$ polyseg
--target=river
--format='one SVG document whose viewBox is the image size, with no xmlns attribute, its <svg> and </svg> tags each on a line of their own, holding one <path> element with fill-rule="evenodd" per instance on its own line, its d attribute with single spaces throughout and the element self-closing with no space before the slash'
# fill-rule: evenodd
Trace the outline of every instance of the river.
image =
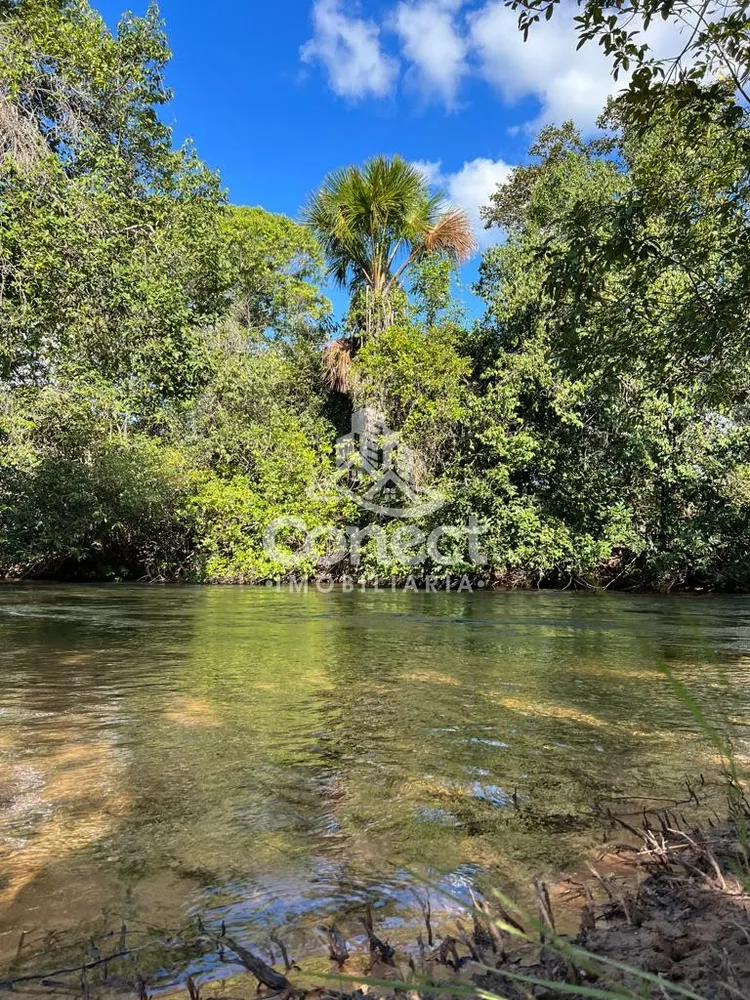
<svg viewBox="0 0 750 1000">
<path fill-rule="evenodd" d="M 0 951 L 12 952 L 21 928 L 87 932 L 103 913 L 166 928 L 197 914 L 253 941 L 279 925 L 296 934 L 311 931 L 325 917 L 356 912 L 370 898 L 391 934 L 414 919 L 414 888 L 427 878 L 459 894 L 487 880 L 510 888 L 577 862 L 602 831 L 593 804 L 619 808 L 651 798 L 684 797 L 684 781 L 710 769 L 716 752 L 659 667 L 666 663 L 743 756 L 750 733 L 750 599 L 742 597 L 669 597 L 540 592 L 445 594 L 374 592 L 293 593 L 273 589 L 29 585 L 0 589 Z"/>
</svg>

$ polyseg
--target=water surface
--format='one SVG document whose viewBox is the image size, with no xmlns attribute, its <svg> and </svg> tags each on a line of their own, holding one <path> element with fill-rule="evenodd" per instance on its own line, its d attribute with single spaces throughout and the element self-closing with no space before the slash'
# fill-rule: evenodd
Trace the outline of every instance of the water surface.
<svg viewBox="0 0 750 1000">
<path fill-rule="evenodd" d="M 509 886 L 574 863 L 601 832 L 591 805 L 682 794 L 683 780 L 709 768 L 712 749 L 657 667 L 669 663 L 714 721 L 729 728 L 740 755 L 750 730 L 750 599 L 532 593 L 431 594 L 376 592 L 298 594 L 261 589 L 27 586 L 0 589 L 0 951 L 14 947 L 19 928 L 85 928 L 103 909 L 166 926 L 199 912 L 252 940 L 272 926 L 314 927 L 323 916 L 354 911 L 372 897 L 391 926 L 412 918 L 415 903 L 409 887 L 425 874 L 457 889 L 489 877 Z"/>
</svg>

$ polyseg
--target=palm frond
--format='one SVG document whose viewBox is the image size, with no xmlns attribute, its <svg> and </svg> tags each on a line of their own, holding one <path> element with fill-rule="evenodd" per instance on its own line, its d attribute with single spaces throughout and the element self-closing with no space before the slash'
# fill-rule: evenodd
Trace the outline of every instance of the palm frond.
<svg viewBox="0 0 750 1000">
<path fill-rule="evenodd" d="M 323 350 L 323 367 L 325 379 L 328 385 L 337 390 L 344 393 L 348 392 L 352 386 L 351 371 L 351 366 L 353 358 L 351 341 L 347 338 L 331 341 Z"/>
<path fill-rule="evenodd" d="M 400 282 L 402 276 L 425 250 L 444 251 L 460 262 L 468 258 L 476 248 L 468 217 L 457 208 L 444 209 L 443 195 L 430 192 L 424 176 L 419 169 L 399 156 L 389 158 L 381 155 L 371 158 L 360 167 L 352 166 L 331 172 L 303 210 L 303 218 L 317 238 L 324 252 L 330 277 L 338 284 L 353 291 L 365 287 L 378 294 L 386 294 Z"/>
<path fill-rule="evenodd" d="M 457 208 L 450 208 L 441 215 L 433 226 L 424 236 L 424 249 L 430 252 L 446 252 L 455 257 L 457 261 L 463 262 L 470 258 L 477 248 L 476 241 L 471 223 L 466 212 Z"/>
</svg>

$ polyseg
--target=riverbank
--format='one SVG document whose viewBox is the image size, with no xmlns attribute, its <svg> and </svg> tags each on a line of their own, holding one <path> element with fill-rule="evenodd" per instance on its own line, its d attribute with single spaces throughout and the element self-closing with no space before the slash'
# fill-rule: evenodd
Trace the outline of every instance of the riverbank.
<svg viewBox="0 0 750 1000">
<path fill-rule="evenodd" d="M 355 949 L 333 928 L 329 928 L 330 969 L 322 972 L 328 984 L 315 985 L 317 963 L 285 969 L 285 983 L 277 983 L 267 992 L 300 991 L 307 997 L 358 998 L 366 994 L 385 996 L 463 995 L 474 987 L 478 996 L 490 993 L 508 1000 L 564 995 L 580 1000 L 586 997 L 665 997 L 690 994 L 708 1000 L 729 1000 L 750 995 L 750 903 L 746 819 L 703 829 L 681 830 L 670 813 L 663 812 L 654 823 L 637 831 L 640 844 L 612 843 L 587 864 L 587 876 L 566 878 L 555 884 L 535 883 L 538 913 L 528 916 L 502 896 L 481 901 L 438 940 L 433 937 L 429 919 L 412 948 L 397 950 L 379 938 L 365 916 L 365 940 Z M 193 999 L 252 997 L 264 975 L 247 976 L 186 988 Z M 567 925 L 578 920 L 578 932 L 558 933 L 559 925 Z M 337 972 L 349 978 L 336 984 Z"/>
<path fill-rule="evenodd" d="M 435 927 L 427 889 L 422 896 L 424 926 L 411 943 L 387 941 L 370 907 L 363 908 L 355 934 L 332 922 L 320 926 L 321 955 L 297 962 L 278 933 L 261 948 L 242 942 L 198 917 L 191 928 L 154 942 L 137 941 L 124 925 L 107 940 L 87 941 L 80 963 L 45 970 L 29 968 L 21 935 L 15 969 L 0 976 L 0 988 L 22 995 L 73 995 L 87 998 L 121 996 L 187 996 L 192 1000 L 255 1000 L 259 995 L 307 1000 L 359 1000 L 367 994 L 381 997 L 494 996 L 511 1000 L 564 996 L 578 1000 L 588 997 L 633 998 L 690 996 L 699 1000 L 735 1000 L 750 995 L 750 869 L 747 843 L 748 808 L 743 796 L 741 811 L 728 823 L 683 829 L 676 815 L 665 809 L 639 829 L 624 820 L 617 821 L 625 841 L 612 841 L 600 849 L 579 872 L 549 884 L 535 882 L 536 914 L 526 913 L 499 893 L 479 900 L 449 923 Z M 227 976 L 199 974 L 200 958 L 212 952 L 226 968 Z M 184 971 L 168 980 L 163 970 L 182 961 Z"/>
<path fill-rule="evenodd" d="M 410 950 L 391 953 L 388 944 L 371 937 L 369 947 L 350 956 L 338 969 L 364 981 L 348 984 L 330 982 L 331 989 L 310 986 L 310 969 L 289 971 L 288 989 L 302 989 L 308 997 L 356 998 L 366 994 L 390 996 L 461 995 L 476 987 L 476 996 L 494 995 L 511 1000 L 565 995 L 580 1000 L 593 996 L 616 998 L 694 996 L 707 1000 L 731 1000 L 750 995 L 750 887 L 745 821 L 687 831 L 671 825 L 675 818 L 664 812 L 655 825 L 640 830 L 640 845 L 612 844 L 588 865 L 588 877 L 565 879 L 553 885 L 535 884 L 539 913 L 526 916 L 508 900 L 499 898 L 477 901 L 477 907 L 429 948 L 429 928 Z M 253 997 L 253 989 L 243 990 L 241 978 L 202 986 L 201 998 Z M 576 914 L 579 926 L 577 932 L 558 935 L 558 923 L 569 924 Z"/>
<path fill-rule="evenodd" d="M 26 575 L 0 574 L 0 590 L 39 587 L 85 587 L 104 586 L 118 588 L 135 587 L 148 588 L 268 589 L 287 594 L 343 592 L 438 593 L 456 594 L 480 592 L 497 593 L 522 592 L 562 593 L 569 592 L 583 595 L 600 596 L 615 594 L 651 597 L 687 596 L 692 597 L 749 596 L 750 588 L 730 582 L 720 585 L 702 585 L 698 583 L 637 584 L 624 580 L 591 582 L 581 578 L 537 578 L 489 567 L 486 573 L 464 572 L 403 573 L 398 575 L 357 575 L 351 572 L 330 573 L 300 577 L 263 577 L 215 579 L 199 577 L 152 577 L 148 575 L 114 577 L 102 575 Z"/>
</svg>

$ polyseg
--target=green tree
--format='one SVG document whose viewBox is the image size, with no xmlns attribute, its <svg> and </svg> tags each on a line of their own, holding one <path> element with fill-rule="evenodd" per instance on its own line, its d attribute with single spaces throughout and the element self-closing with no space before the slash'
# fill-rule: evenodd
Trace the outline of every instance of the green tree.
<svg viewBox="0 0 750 1000">
<path fill-rule="evenodd" d="M 83 377 L 96 370 L 157 410 L 165 396 L 188 394 L 205 374 L 205 359 L 197 329 L 224 309 L 224 291 L 218 266 L 222 199 L 217 177 L 208 171 L 189 146 L 173 151 L 170 130 L 159 120 L 158 109 L 170 98 L 161 81 L 169 53 L 155 6 L 142 18 L 124 16 L 114 37 L 84 0 L 55 3 L 21 0 L 0 15 L 0 29 L 4 42 L 0 59 L 0 101 L 4 154 L 0 160 L 0 378 L 32 385 Z"/>
<path fill-rule="evenodd" d="M 330 277 L 341 286 L 348 287 L 354 297 L 364 295 L 364 303 L 356 301 L 361 311 L 359 335 L 381 332 L 394 317 L 394 297 L 411 268 L 428 253 L 441 252 L 460 262 L 473 253 L 474 241 L 469 221 L 464 212 L 455 208 L 445 208 L 441 194 L 430 194 L 424 175 L 397 155 L 391 159 L 378 155 L 360 167 L 353 166 L 330 173 L 305 208 L 304 219 L 323 247 Z"/>
<path fill-rule="evenodd" d="M 308 229 L 280 215 L 226 205 L 217 176 L 206 169 L 190 146 L 177 150 L 158 113 L 170 96 L 162 81 L 169 52 L 157 10 L 152 4 L 144 19 L 126 15 L 113 35 L 84 0 L 23 0 L 0 7 L 0 337 L 0 568 L 11 575 L 254 578 L 262 571 L 245 554 L 260 551 L 263 520 L 318 483 L 330 461 L 332 430 L 324 415 L 320 353 L 330 306 L 319 290 L 322 253 Z M 239 511 L 252 511 L 238 536 L 219 512 L 231 501 Z"/>
<path fill-rule="evenodd" d="M 261 208 L 231 207 L 222 222 L 223 243 L 228 272 L 227 279 L 231 292 L 231 318 L 250 340 L 268 338 L 287 341 L 298 339 L 317 340 L 324 336 L 331 303 L 320 293 L 323 261 L 320 246 L 307 228 L 282 215 L 267 212 Z"/>
<path fill-rule="evenodd" d="M 485 390 L 473 433 L 485 445 L 474 490 L 489 514 L 499 564 L 504 547 L 511 564 L 531 565 L 541 578 L 636 582 L 666 588 L 687 583 L 735 585 L 748 579 L 747 511 L 741 487 L 750 439 L 745 414 L 750 375 L 742 318 L 747 309 L 745 128 L 731 94 L 716 95 L 711 116 L 698 115 L 694 105 L 663 104 L 645 132 L 622 101 L 610 111 L 611 132 L 607 140 L 584 144 L 571 127 L 544 132 L 534 150 L 538 161 L 518 169 L 493 200 L 487 219 L 506 228 L 507 241 L 484 256 L 479 287 L 490 309 L 474 341 L 476 361 Z"/>
</svg>

